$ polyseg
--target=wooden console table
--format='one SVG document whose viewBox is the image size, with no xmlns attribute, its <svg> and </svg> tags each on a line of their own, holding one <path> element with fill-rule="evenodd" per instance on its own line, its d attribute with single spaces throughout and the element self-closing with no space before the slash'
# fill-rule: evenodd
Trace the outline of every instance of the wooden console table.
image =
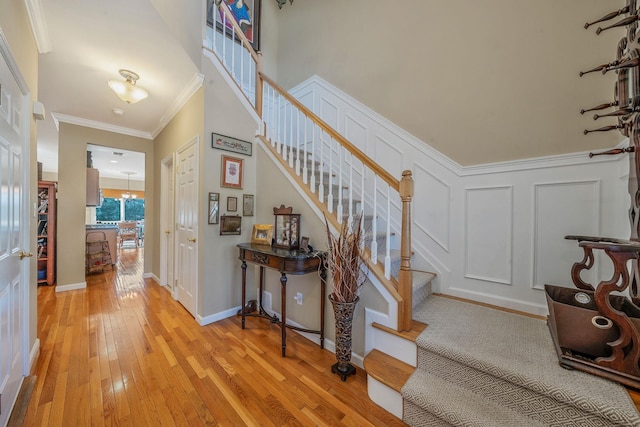
<svg viewBox="0 0 640 427">
<path fill-rule="evenodd" d="M 317 251 L 307 252 L 296 250 L 279 249 L 264 245 L 254 245 L 250 243 L 237 244 L 239 251 L 239 257 L 242 262 L 242 307 L 241 311 L 242 319 L 242 329 L 245 329 L 245 317 L 250 316 L 266 318 L 272 322 L 280 325 L 282 336 L 281 340 L 282 356 L 286 356 L 286 328 L 309 333 L 316 333 L 320 335 L 320 347 L 324 349 L 324 317 L 326 293 L 326 271 L 324 263 L 325 253 Z M 321 293 L 320 302 L 320 330 L 312 330 L 286 324 L 286 304 L 287 298 L 286 294 L 287 274 L 299 275 L 320 272 Z M 262 305 L 262 300 L 264 281 L 265 267 L 279 271 L 281 275 L 280 279 L 281 287 L 281 319 L 274 315 L 266 312 Z M 247 263 L 255 264 L 260 266 L 259 290 L 260 301 L 257 313 L 246 313 L 246 275 Z"/>
</svg>

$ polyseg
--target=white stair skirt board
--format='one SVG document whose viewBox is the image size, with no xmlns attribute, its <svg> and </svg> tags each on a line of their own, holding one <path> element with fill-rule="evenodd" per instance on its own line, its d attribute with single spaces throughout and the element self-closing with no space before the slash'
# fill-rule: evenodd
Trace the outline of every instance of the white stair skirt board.
<svg viewBox="0 0 640 427">
<path fill-rule="evenodd" d="M 377 380 L 371 376 L 367 374 L 368 397 L 379 406 L 383 408 L 398 418 L 402 420 L 403 410 L 403 400 L 401 394 Z"/>
</svg>

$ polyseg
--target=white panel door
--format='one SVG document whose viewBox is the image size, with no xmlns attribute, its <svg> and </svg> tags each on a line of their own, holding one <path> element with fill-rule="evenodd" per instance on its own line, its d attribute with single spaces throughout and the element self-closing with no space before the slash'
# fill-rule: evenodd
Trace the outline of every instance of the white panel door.
<svg viewBox="0 0 640 427">
<path fill-rule="evenodd" d="M 199 144 L 197 140 L 177 152 L 176 186 L 176 227 L 177 255 L 176 273 L 177 299 L 192 315 L 196 316 L 197 298 L 197 248 L 198 218 L 198 178 Z"/>
<path fill-rule="evenodd" d="M 25 296 L 28 279 L 28 270 L 26 264 L 30 258 L 22 258 L 22 247 L 26 247 L 29 224 L 25 217 L 25 197 L 28 181 L 24 155 L 28 141 L 28 130 L 23 119 L 25 99 L 4 58 L 0 63 L 0 427 L 6 424 L 23 378 L 25 346 L 25 314 L 29 313 Z M 0 51 L 5 47 L 0 45 Z"/>
</svg>

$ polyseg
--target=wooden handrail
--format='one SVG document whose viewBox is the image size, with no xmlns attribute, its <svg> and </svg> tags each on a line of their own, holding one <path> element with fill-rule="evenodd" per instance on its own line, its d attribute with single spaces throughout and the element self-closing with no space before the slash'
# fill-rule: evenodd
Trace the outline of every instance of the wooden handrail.
<svg viewBox="0 0 640 427">
<path fill-rule="evenodd" d="M 394 177 L 370 158 L 353 144 L 347 140 L 319 117 L 291 95 L 270 78 L 263 73 L 259 73 L 262 79 L 275 89 L 293 105 L 301 111 L 335 140 L 339 142 L 344 147 L 353 155 L 361 161 L 378 176 L 382 178 L 390 187 L 399 192 L 400 185 L 400 181 Z"/>
</svg>

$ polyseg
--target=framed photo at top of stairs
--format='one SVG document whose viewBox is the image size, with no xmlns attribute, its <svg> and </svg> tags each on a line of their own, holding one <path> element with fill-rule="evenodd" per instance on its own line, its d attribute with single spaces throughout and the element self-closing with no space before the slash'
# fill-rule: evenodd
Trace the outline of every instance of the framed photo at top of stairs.
<svg viewBox="0 0 640 427">
<path fill-rule="evenodd" d="M 207 0 L 207 26 L 214 28 L 219 32 L 223 34 L 223 20 L 224 22 L 224 35 L 239 43 L 240 41 L 237 36 L 233 36 L 233 27 L 228 19 L 224 19 L 224 14 L 218 4 L 222 1 L 227 5 L 233 16 L 255 51 L 259 51 L 260 19 L 261 0 L 211 0 Z"/>
</svg>

